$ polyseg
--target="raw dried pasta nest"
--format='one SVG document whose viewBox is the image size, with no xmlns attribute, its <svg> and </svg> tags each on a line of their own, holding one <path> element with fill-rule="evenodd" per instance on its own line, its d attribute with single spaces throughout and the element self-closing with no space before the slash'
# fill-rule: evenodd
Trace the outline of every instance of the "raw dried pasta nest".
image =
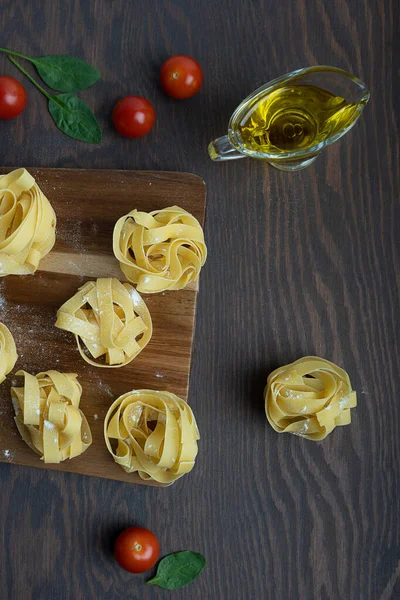
<svg viewBox="0 0 400 600">
<path fill-rule="evenodd" d="M 198 220 L 189 213 L 178 206 L 172 206 L 162 210 L 158 210 L 148 213 L 134 210 L 119 219 L 114 227 L 113 242 L 114 254 L 120 263 L 120 267 L 129 281 L 137 285 L 138 291 L 145 293 L 155 293 L 167 290 L 179 290 L 198 278 L 200 271 L 206 260 L 207 254 L 203 230 Z"/>
<path fill-rule="evenodd" d="M 50 370 L 34 376 L 24 371 L 17 371 L 16 376 L 24 376 L 24 386 L 11 388 L 11 396 L 16 415 L 15 420 L 18 429 L 22 437 L 29 447 L 38 454 L 45 463 L 58 463 L 68 458 L 73 458 L 83 453 L 92 444 L 92 437 L 89 425 L 83 413 L 79 408 L 82 391 L 82 386 L 78 383 L 76 374 L 64 373 Z"/>
<path fill-rule="evenodd" d="M 5 380 L 6 376 L 13 368 L 17 360 L 18 356 L 14 339 L 10 331 L 4 324 L 0 323 L 0 384 Z"/>
<path fill-rule="evenodd" d="M 48 200 L 27 170 L 22 168 L 0 177 L 0 278 L 12 274 L 22 275 L 35 273 L 41 260 L 53 247 L 55 242 L 56 215 Z"/>
<path fill-rule="evenodd" d="M 287 432 L 301 436 L 311 440 L 323 440 L 336 426 L 349 424 L 351 420 L 350 409 L 357 405 L 356 394 L 352 389 L 348 374 L 336 365 L 322 358 L 310 356 L 302 358 L 292 363 L 277 369 L 269 375 L 264 395 L 266 415 L 271 426 L 279 433 Z"/>
<path fill-rule="evenodd" d="M 140 353 L 150 340 L 152 333 L 152 321 L 148 308 L 137 291 L 128 283 L 122 284 L 118 279 L 101 278 L 96 281 L 91 281 L 82 286 L 75 295 L 61 306 L 57 314 L 56 326 L 61 329 L 72 332 L 75 336 L 80 354 L 88 364 L 100 367 L 121 367 L 129 363 Z M 88 353 L 95 359 L 104 356 L 104 362 L 96 362 L 89 357 Z"/>
<path fill-rule="evenodd" d="M 152 480 L 165 484 L 171 484 L 193 468 L 198 449 L 197 441 L 200 437 L 195 418 L 192 411 L 186 402 L 172 393 L 148 390 L 135 390 L 127 393 L 116 400 L 111 406 L 105 418 L 104 433 L 106 444 L 116 463 L 129 473 L 137 472 L 143 480 Z"/>
</svg>

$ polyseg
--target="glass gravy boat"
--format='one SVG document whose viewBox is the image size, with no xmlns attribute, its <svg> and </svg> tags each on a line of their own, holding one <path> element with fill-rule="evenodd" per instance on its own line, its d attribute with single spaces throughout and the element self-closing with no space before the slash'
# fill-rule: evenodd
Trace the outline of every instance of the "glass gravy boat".
<svg viewBox="0 0 400 600">
<path fill-rule="evenodd" d="M 228 128 L 228 134 L 211 142 L 208 147 L 209 154 L 212 160 L 219 161 L 250 157 L 264 160 L 278 169 L 289 171 L 295 171 L 305 168 L 315 161 L 322 149 L 338 140 L 352 128 L 359 118 L 370 97 L 369 91 L 363 82 L 341 69 L 325 66 L 316 66 L 297 70 L 282 76 L 266 84 L 255 91 L 240 104 L 231 117 Z"/>
</svg>

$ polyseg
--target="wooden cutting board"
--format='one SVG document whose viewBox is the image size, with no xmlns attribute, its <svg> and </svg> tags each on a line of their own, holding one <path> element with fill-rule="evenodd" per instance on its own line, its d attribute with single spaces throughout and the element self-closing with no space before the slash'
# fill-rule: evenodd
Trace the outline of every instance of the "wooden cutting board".
<svg viewBox="0 0 400 600">
<path fill-rule="evenodd" d="M 112 251 L 112 234 L 116 219 L 135 208 L 145 211 L 160 209 L 176 204 L 192 213 L 203 225 L 205 209 L 205 184 L 198 176 L 182 173 L 28 168 L 52 204 L 57 216 L 57 242 L 51 253 L 41 261 L 40 268 L 34 276 L 10 276 L 0 279 L 0 321 L 7 325 L 15 338 L 19 359 L 13 371 L 0 387 L 0 461 L 16 464 L 71 472 L 137 483 L 145 483 L 135 474 L 128 474 L 115 464 L 104 443 L 103 428 L 104 417 L 112 401 L 129 390 L 144 388 L 167 390 L 187 400 L 197 294 L 197 283 L 183 290 L 144 296 L 153 319 L 153 335 L 149 344 L 133 362 L 123 368 L 103 369 L 90 366 L 79 356 L 74 336 L 54 327 L 57 309 L 87 281 L 99 277 L 114 277 L 125 280 Z M 10 386 L 23 380 L 12 375 L 21 368 L 33 374 L 51 369 L 78 373 L 83 392 L 80 407 L 84 412 L 92 429 L 93 443 L 83 455 L 56 465 L 45 465 L 21 439 L 14 424 L 10 393 Z M 9 172 L 12 168 L 0 168 L 0 174 Z"/>
</svg>

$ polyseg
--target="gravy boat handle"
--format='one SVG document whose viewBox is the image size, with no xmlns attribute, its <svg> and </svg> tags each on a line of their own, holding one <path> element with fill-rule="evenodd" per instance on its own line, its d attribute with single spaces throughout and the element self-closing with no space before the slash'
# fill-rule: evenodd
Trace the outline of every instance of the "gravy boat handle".
<svg viewBox="0 0 400 600">
<path fill-rule="evenodd" d="M 239 152 L 231 143 L 227 134 L 216 139 L 211 142 L 208 147 L 208 151 L 210 158 L 214 161 L 221 161 L 232 160 L 236 159 L 245 158 L 245 155 Z"/>
</svg>

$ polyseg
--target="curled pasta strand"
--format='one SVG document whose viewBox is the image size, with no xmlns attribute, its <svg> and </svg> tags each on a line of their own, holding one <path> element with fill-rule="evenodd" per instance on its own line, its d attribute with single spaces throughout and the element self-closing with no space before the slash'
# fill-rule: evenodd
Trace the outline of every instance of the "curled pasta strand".
<svg viewBox="0 0 400 600">
<path fill-rule="evenodd" d="M 129 473 L 137 472 L 143 480 L 152 480 L 165 484 L 170 484 L 192 470 L 198 450 L 197 442 L 200 437 L 195 418 L 192 411 L 186 402 L 172 393 L 148 390 L 136 390 L 124 394 L 112 404 L 105 418 L 104 433 L 106 444 L 116 463 Z M 116 448 L 113 448 L 112 442 L 116 443 Z"/>
<path fill-rule="evenodd" d="M 15 421 L 20 434 L 29 447 L 38 454 L 45 463 L 58 463 L 68 458 L 73 458 L 85 452 L 92 442 L 92 437 L 89 425 L 84 414 L 79 408 L 82 391 L 82 387 L 77 380 L 77 375 L 50 370 L 34 376 L 24 371 L 18 371 L 16 375 L 24 377 L 24 387 L 11 387 L 11 396 L 15 412 Z"/>
<path fill-rule="evenodd" d="M 269 375 L 264 393 L 266 416 L 272 427 L 279 433 L 287 432 L 304 437 L 311 440 L 322 440 L 337 426 L 350 424 L 351 420 L 350 409 L 357 405 L 356 392 L 352 390 L 348 374 L 342 369 L 327 360 L 318 357 L 308 356 L 275 370 Z"/>
<path fill-rule="evenodd" d="M 42 258 L 53 248 L 55 241 L 56 216 L 48 200 L 27 170 L 22 168 L 0 177 L 0 278 L 12 274 L 22 275 L 35 273 Z"/>
<path fill-rule="evenodd" d="M 62 305 L 57 314 L 56 326 L 61 329 L 72 332 L 75 336 L 79 352 L 84 360 L 94 366 L 108 368 L 117 368 L 128 364 L 141 352 L 151 339 L 152 333 L 152 320 L 147 306 L 137 291 L 128 283 L 122 284 L 118 279 L 101 278 L 96 281 L 91 281 L 82 286 L 74 296 Z M 104 356 L 105 362 L 97 362 L 93 360 L 86 354 L 85 349 L 95 359 Z"/>
<path fill-rule="evenodd" d="M 5 380 L 6 376 L 13 368 L 18 358 L 18 356 L 14 339 L 10 331 L 4 324 L 0 323 L 0 384 Z"/>
<path fill-rule="evenodd" d="M 199 222 L 188 212 L 177 206 L 172 206 L 162 210 L 158 210 L 147 213 L 134 210 L 119 219 L 115 226 L 113 236 L 113 250 L 123 272 L 129 281 L 137 285 L 138 291 L 142 293 L 155 293 L 167 290 L 178 290 L 184 288 L 191 282 L 197 280 L 201 269 L 205 263 L 207 254 L 203 230 Z"/>
</svg>

